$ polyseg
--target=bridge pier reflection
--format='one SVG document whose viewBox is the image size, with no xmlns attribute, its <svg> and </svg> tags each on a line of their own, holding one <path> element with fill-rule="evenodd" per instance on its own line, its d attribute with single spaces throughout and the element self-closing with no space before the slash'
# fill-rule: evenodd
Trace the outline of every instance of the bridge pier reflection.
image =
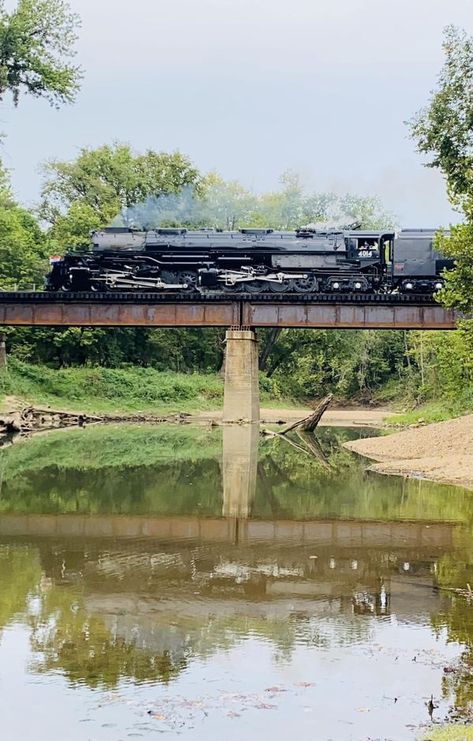
<svg viewBox="0 0 473 741">
<path fill-rule="evenodd" d="M 222 515 L 227 518 L 246 519 L 250 517 L 252 507 L 256 494 L 257 462 L 258 457 L 259 425 L 255 424 L 247 425 L 228 425 L 223 427 L 223 448 L 222 467 L 223 489 L 223 502 Z"/>
</svg>

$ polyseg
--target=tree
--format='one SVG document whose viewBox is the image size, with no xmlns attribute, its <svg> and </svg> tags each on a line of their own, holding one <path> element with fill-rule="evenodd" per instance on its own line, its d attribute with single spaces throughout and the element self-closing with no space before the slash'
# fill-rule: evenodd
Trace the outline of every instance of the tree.
<svg viewBox="0 0 473 741">
<path fill-rule="evenodd" d="M 298 174 L 288 170 L 280 177 L 281 187 L 278 191 L 263 194 L 258 197 L 255 209 L 250 218 L 256 225 L 267 226 L 278 229 L 294 229 L 307 224 L 313 224 L 322 228 L 327 226 L 341 228 L 349 226 L 355 222 L 364 228 L 382 228 L 394 226 L 394 216 L 385 211 L 377 198 L 373 197 L 358 196 L 350 194 L 340 195 L 328 192 L 310 192 L 306 190 Z"/>
<path fill-rule="evenodd" d="M 464 213 L 467 223 L 451 227 L 450 234 L 439 234 L 438 245 L 442 252 L 456 261 L 455 269 L 446 273 L 446 286 L 439 297 L 447 306 L 457 306 L 466 310 L 473 307 L 473 293 L 471 289 L 473 282 L 473 38 L 453 26 L 445 28 L 443 47 L 446 59 L 439 77 L 437 88 L 432 94 L 428 105 L 417 113 L 410 123 L 411 136 L 416 141 L 418 150 L 429 157 L 427 166 L 439 169 L 445 177 L 449 198 L 453 206 Z"/>
<path fill-rule="evenodd" d="M 29 287 L 33 284 L 41 285 L 47 269 L 46 248 L 45 238 L 36 220 L 32 214 L 15 203 L 11 190 L 8 173 L 0 162 L 0 289 L 11 289 L 16 286 L 23 287 Z"/>
<path fill-rule="evenodd" d="M 0 0 L 0 100 L 10 91 L 17 106 L 21 92 L 40 98 L 44 98 L 52 105 L 58 107 L 62 103 L 72 102 L 78 90 L 82 74 L 81 69 L 70 61 L 75 56 L 74 45 L 77 38 L 76 31 L 80 22 L 78 16 L 70 10 L 69 6 L 65 0 L 19 0 L 17 7 L 11 12 L 6 11 L 4 0 Z"/>
<path fill-rule="evenodd" d="M 194 223 L 229 230 L 235 229 L 251 221 L 251 216 L 257 206 L 257 198 L 237 181 L 226 181 L 217 174 L 212 172 L 207 175 L 202 182 L 204 194 L 196 203 Z"/>
<path fill-rule="evenodd" d="M 88 247 L 91 229 L 106 226 L 116 219 L 121 223 L 134 224 L 139 209 L 142 218 L 149 218 L 151 214 L 145 215 L 147 210 L 152 211 L 156 201 L 170 193 L 181 193 L 183 189 L 199 190 L 200 175 L 188 158 L 177 152 L 170 154 L 149 150 L 143 154 L 135 154 L 128 145 L 115 144 L 112 146 L 106 145 L 96 149 L 84 148 L 73 162 L 51 161 L 44 166 L 45 178 L 42 188 L 41 215 L 51 226 L 50 237 L 57 242 L 59 251 L 63 251 L 69 247 Z"/>
<path fill-rule="evenodd" d="M 440 169 L 446 178 L 449 197 L 453 205 L 461 209 L 471 218 L 473 213 L 473 37 L 469 37 L 464 31 L 453 26 L 448 26 L 444 33 L 443 49 L 445 54 L 445 62 L 439 77 L 437 88 L 432 94 L 429 104 L 418 112 L 410 122 L 411 134 L 417 144 L 418 152 L 430 156 L 426 166 Z"/>
</svg>

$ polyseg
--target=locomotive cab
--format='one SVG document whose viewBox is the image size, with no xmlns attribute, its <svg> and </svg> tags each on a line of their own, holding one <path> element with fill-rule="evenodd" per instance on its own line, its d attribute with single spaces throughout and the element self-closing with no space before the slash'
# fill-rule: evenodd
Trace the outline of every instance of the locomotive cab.
<svg viewBox="0 0 473 741">
<path fill-rule="evenodd" d="M 440 290 L 443 286 L 442 274 L 444 270 L 453 268 L 455 262 L 441 255 L 435 247 L 434 238 L 437 230 L 429 229 L 404 229 L 395 238 L 392 266 L 392 285 L 404 293 L 426 293 Z"/>
</svg>

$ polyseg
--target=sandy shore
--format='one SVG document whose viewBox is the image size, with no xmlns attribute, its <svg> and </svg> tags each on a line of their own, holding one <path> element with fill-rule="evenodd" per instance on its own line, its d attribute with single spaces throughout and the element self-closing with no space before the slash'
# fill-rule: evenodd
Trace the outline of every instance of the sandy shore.
<svg viewBox="0 0 473 741">
<path fill-rule="evenodd" d="M 379 427 L 383 426 L 385 418 L 393 414 L 391 410 L 378 408 L 372 409 L 361 408 L 355 409 L 329 409 L 321 419 L 320 426 L 353 427 Z M 288 423 L 300 419 L 310 414 L 313 410 L 309 408 L 287 409 L 281 408 L 269 409 L 261 408 L 261 424 L 267 424 Z M 192 420 L 199 421 L 209 421 L 220 422 L 222 418 L 222 411 L 204 412 L 197 415 L 192 415 Z"/>
<path fill-rule="evenodd" d="M 463 417 L 422 427 L 410 429 L 390 435 L 348 442 L 344 445 L 351 450 L 378 462 L 370 468 L 381 473 L 403 475 L 409 477 L 425 478 L 442 483 L 452 484 L 473 490 L 473 415 L 468 415 Z"/>
</svg>

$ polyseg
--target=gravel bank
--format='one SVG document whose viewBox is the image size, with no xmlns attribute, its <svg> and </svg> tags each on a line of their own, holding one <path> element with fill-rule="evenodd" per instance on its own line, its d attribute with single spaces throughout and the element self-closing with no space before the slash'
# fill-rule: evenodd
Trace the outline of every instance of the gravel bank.
<svg viewBox="0 0 473 741">
<path fill-rule="evenodd" d="M 384 473 L 423 477 L 443 483 L 453 484 L 473 490 L 473 415 L 468 415 L 463 417 L 418 428 L 413 428 L 391 435 L 352 441 L 344 444 L 351 450 L 378 462 L 371 469 Z"/>
</svg>

